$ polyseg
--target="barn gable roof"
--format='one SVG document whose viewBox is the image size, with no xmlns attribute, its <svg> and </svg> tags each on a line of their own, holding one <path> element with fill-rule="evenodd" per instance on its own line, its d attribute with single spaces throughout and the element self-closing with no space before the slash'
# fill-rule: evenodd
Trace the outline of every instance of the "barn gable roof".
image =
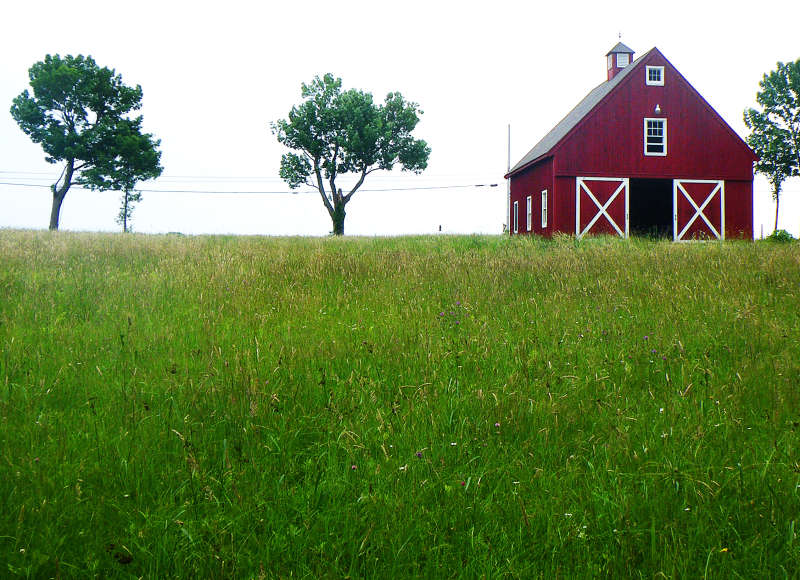
<svg viewBox="0 0 800 580">
<path fill-rule="evenodd" d="M 604 82 L 595 88 L 525 155 L 508 173 L 507 177 L 545 156 L 587 115 L 617 86 L 633 71 L 640 62 L 657 49 L 653 48 L 642 55 L 621 71 L 612 79 Z"/>
</svg>

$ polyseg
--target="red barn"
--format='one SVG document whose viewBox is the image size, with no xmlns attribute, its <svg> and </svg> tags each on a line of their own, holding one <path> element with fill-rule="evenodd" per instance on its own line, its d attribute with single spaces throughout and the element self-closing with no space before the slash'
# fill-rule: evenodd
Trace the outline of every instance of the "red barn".
<svg viewBox="0 0 800 580">
<path fill-rule="evenodd" d="M 633 61 L 633 51 L 620 42 L 608 54 L 608 79 L 593 90 L 510 170 L 506 178 L 510 179 L 509 226 L 512 233 L 532 233 L 548 236 L 560 231 L 581 237 L 588 234 L 610 234 L 625 237 L 637 233 L 671 237 L 676 241 L 695 239 L 753 238 L 753 163 L 757 156 L 656 47 Z"/>
</svg>

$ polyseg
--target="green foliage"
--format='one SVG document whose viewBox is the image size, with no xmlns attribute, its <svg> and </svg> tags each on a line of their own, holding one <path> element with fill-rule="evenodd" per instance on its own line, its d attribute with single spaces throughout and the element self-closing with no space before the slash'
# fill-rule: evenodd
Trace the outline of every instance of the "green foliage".
<svg viewBox="0 0 800 580">
<path fill-rule="evenodd" d="M 778 229 L 771 234 L 766 239 L 770 241 L 784 243 L 790 242 L 794 242 L 795 238 L 787 231 L 782 229 Z"/>
<path fill-rule="evenodd" d="M 800 337 L 800 248 L 794 244 L 679 244 L 609 238 L 543 240 L 486 236 L 385 239 L 306 239 L 53 234 L 0 230 L 0 427 L 0 577 L 387 578 L 498 577 L 527 578 L 792 578 L 800 568 L 799 521 Z"/>
<path fill-rule="evenodd" d="M 13 100 L 11 113 L 21 129 L 43 148 L 48 163 L 64 162 L 64 169 L 58 183 L 52 185 L 53 201 L 50 228 L 57 229 L 61 204 L 72 183 L 98 190 L 132 190 L 137 181 L 154 178 L 161 174 L 159 143 L 152 135 L 142 132 L 142 116 L 128 116 L 141 107 L 142 90 L 140 86 L 127 87 L 113 70 L 98 66 L 91 57 L 47 55 L 43 61 L 35 63 L 28 72 L 33 95 L 27 89 Z"/>
<path fill-rule="evenodd" d="M 744 114 L 745 125 L 752 131 L 746 141 L 759 157 L 755 165 L 755 169 L 766 176 L 772 186 L 772 195 L 776 203 L 776 213 L 775 226 L 777 230 L 780 195 L 783 182 L 790 177 L 800 175 L 800 59 L 793 63 L 778 63 L 776 69 L 765 75 L 759 84 L 760 89 L 756 98 L 762 110 L 748 108 Z"/>
<path fill-rule="evenodd" d="M 280 175 L 293 190 L 302 185 L 316 188 L 333 222 L 335 234 L 344 234 L 345 206 L 363 183 L 367 175 L 378 170 L 390 170 L 398 164 L 405 170 L 418 173 L 426 168 L 430 150 L 425 141 L 414 139 L 412 133 L 422 113 L 416 103 L 407 102 L 400 93 L 389 93 L 383 105 L 376 105 L 371 94 L 354 89 L 342 91 L 342 81 L 329 73 L 321 77 L 317 76 L 310 84 L 302 84 L 301 94 L 304 101 L 290 111 L 288 118 L 273 122 L 271 127 L 279 142 L 295 152 L 284 153 L 281 160 Z M 336 184 L 337 176 L 353 173 L 357 178 L 355 185 L 344 195 Z"/>
</svg>

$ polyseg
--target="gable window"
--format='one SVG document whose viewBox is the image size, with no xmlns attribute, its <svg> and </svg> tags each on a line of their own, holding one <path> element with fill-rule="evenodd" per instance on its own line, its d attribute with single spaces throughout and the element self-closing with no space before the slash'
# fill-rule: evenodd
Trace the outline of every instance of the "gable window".
<svg viewBox="0 0 800 580">
<path fill-rule="evenodd" d="M 542 208 L 541 219 L 541 227 L 546 229 L 547 225 L 547 190 L 543 190 L 541 193 L 541 204 Z"/>
<path fill-rule="evenodd" d="M 617 68 L 624 68 L 628 66 L 629 62 L 629 53 L 617 53 Z"/>
<path fill-rule="evenodd" d="M 646 85 L 655 86 L 664 86 L 664 66 L 646 66 Z"/>
<path fill-rule="evenodd" d="M 667 156 L 667 119 L 644 118 L 644 154 L 647 156 Z"/>
<path fill-rule="evenodd" d="M 515 234 L 518 233 L 518 201 L 514 201 L 513 206 L 513 231 Z"/>
<path fill-rule="evenodd" d="M 527 231 L 531 231 L 532 227 L 532 197 L 529 195 L 526 200 L 527 205 L 526 210 L 526 219 Z"/>
</svg>

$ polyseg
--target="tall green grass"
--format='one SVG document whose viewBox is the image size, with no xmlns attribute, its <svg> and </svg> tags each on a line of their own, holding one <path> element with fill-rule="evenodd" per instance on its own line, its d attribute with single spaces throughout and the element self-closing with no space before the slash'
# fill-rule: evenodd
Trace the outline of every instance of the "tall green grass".
<svg viewBox="0 0 800 580">
<path fill-rule="evenodd" d="M 285 239 L 0 232 L 0 575 L 28 577 L 546 577 L 615 576 L 687 578 L 799 577 L 800 437 L 800 251 L 796 244 L 742 243 L 677 244 L 647 241 L 442 237 L 386 239 Z"/>
</svg>

